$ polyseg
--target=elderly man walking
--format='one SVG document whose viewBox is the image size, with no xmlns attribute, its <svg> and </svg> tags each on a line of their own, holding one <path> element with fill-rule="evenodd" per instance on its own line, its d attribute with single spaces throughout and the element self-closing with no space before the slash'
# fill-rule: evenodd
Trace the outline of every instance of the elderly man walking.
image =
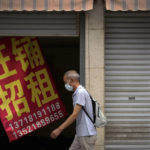
<svg viewBox="0 0 150 150">
<path fill-rule="evenodd" d="M 51 132 L 50 137 L 54 139 L 55 139 L 59 136 L 62 131 L 70 125 L 76 120 L 76 134 L 72 144 L 69 149 L 70 150 L 94 150 L 94 148 L 96 140 L 96 136 L 97 134 L 96 129 L 93 124 L 91 120 L 89 118 L 85 113 L 82 108 L 83 107 L 84 107 L 91 118 L 93 118 L 93 110 L 91 101 L 90 97 L 88 93 L 84 87 L 80 85 L 79 78 L 80 78 L 78 73 L 74 70 L 69 70 L 71 71 L 67 71 L 64 75 L 64 79 L 65 85 L 66 90 L 74 92 L 72 96 L 74 109 L 73 110 L 72 114 L 68 117 L 66 121 L 63 123 L 57 128 Z"/>
</svg>

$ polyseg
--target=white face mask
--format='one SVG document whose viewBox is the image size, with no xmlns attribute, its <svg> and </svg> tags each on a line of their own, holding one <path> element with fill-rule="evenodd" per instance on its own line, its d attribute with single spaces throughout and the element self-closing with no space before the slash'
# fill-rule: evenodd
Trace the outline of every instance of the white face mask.
<svg viewBox="0 0 150 150">
<path fill-rule="evenodd" d="M 73 87 L 67 83 L 65 85 L 65 89 L 69 91 L 73 91 Z"/>
</svg>

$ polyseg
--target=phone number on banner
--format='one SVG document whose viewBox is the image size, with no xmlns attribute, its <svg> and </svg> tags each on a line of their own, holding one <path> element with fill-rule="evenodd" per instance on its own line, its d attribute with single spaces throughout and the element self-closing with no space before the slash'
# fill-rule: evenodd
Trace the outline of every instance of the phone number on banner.
<svg viewBox="0 0 150 150">
<path fill-rule="evenodd" d="M 52 105 L 45 107 L 47 108 L 42 108 L 42 109 L 35 112 L 34 113 L 27 116 L 21 119 L 19 119 L 19 120 L 9 124 L 9 127 L 10 125 L 12 132 L 13 130 L 13 136 L 17 139 L 37 129 L 45 126 L 63 117 L 64 116 L 61 110 L 60 111 L 60 106 L 59 102 L 54 103 L 56 104 L 50 104 Z"/>
</svg>

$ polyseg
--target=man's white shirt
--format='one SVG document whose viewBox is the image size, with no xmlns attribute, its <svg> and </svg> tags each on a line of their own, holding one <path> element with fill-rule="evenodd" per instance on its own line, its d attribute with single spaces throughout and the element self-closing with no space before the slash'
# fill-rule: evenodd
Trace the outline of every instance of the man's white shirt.
<svg viewBox="0 0 150 150">
<path fill-rule="evenodd" d="M 89 118 L 85 113 L 82 108 L 81 111 L 80 111 L 76 120 L 76 135 L 79 136 L 86 136 L 97 135 L 96 129 L 93 124 Z M 93 118 L 93 112 L 92 103 L 89 95 L 85 88 L 83 86 L 79 85 L 75 92 L 74 92 L 72 96 L 73 100 L 73 105 L 74 107 L 77 103 L 78 104 L 84 107 L 91 118 Z"/>
</svg>

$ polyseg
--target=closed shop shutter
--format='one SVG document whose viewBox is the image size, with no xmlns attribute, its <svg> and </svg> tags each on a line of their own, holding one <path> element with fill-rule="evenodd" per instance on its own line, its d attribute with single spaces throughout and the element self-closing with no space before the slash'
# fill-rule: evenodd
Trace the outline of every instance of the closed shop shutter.
<svg viewBox="0 0 150 150">
<path fill-rule="evenodd" d="M 0 36 L 78 36 L 79 34 L 79 14 L 74 12 L 28 12 L 1 12 L 0 15 Z"/>
<path fill-rule="evenodd" d="M 105 130 L 105 150 L 150 150 L 150 12 L 106 12 L 105 15 L 105 112 L 108 119 L 108 124 Z"/>
</svg>

